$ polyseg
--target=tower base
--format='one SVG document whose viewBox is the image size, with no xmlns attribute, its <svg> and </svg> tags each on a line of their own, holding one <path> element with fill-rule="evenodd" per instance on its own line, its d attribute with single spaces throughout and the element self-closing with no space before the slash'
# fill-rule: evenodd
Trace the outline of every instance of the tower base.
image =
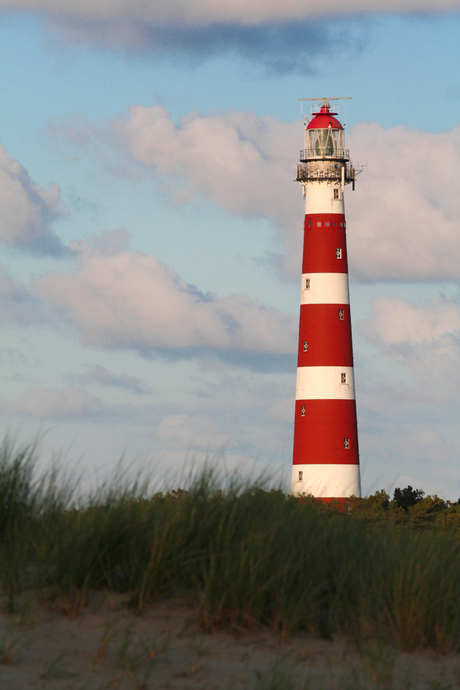
<svg viewBox="0 0 460 690">
<path fill-rule="evenodd" d="M 347 498 L 351 496 L 361 497 L 360 473 L 358 464 L 294 464 L 292 474 L 292 494 L 295 496 L 308 495 L 312 495 L 316 498 Z"/>
</svg>

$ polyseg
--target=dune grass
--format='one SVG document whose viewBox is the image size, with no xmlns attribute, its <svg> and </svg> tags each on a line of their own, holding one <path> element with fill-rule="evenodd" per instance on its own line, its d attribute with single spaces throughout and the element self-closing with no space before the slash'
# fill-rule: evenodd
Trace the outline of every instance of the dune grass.
<svg viewBox="0 0 460 690">
<path fill-rule="evenodd" d="M 77 615 L 85 606 L 90 593 L 101 588 L 128 594 L 131 606 L 139 609 L 158 597 L 186 597 L 196 605 L 202 625 L 207 629 L 223 625 L 251 628 L 267 625 L 285 635 L 304 629 L 327 639 L 339 632 L 352 636 L 359 647 L 371 637 L 411 652 L 427 646 L 444 653 L 460 647 L 460 557 L 457 522 L 443 520 L 444 529 L 419 530 L 417 521 L 403 525 L 400 520 L 373 518 L 367 508 L 379 502 L 356 503 L 349 512 L 311 500 L 299 501 L 276 489 L 262 488 L 260 482 L 230 478 L 224 482 L 213 466 L 189 478 L 183 488 L 160 492 L 149 491 L 148 484 L 121 476 L 78 498 L 78 485 L 61 479 L 58 469 L 37 477 L 35 445 L 17 448 L 7 439 L 0 448 L 0 585 L 5 605 L 13 609 L 20 598 L 33 591 L 50 605 L 58 605 L 67 615 Z"/>
</svg>

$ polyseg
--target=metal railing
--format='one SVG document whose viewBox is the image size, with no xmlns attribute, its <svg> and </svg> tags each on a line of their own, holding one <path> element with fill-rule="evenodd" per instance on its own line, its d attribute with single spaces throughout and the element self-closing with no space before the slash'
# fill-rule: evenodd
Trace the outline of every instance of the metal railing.
<svg viewBox="0 0 460 690">
<path fill-rule="evenodd" d="M 325 170 L 317 168 L 315 170 L 312 165 L 311 167 L 301 163 L 297 165 L 297 172 L 296 181 L 301 182 L 319 180 L 334 180 L 341 181 L 341 168 L 329 168 Z M 345 170 L 344 179 L 345 183 L 349 183 L 355 179 L 356 172 L 352 165 L 346 165 Z"/>
<path fill-rule="evenodd" d="M 316 148 L 312 148 L 308 149 L 304 149 L 300 151 L 300 161 L 304 161 L 312 159 L 316 160 L 329 159 L 334 159 L 349 160 L 349 149 L 337 149 L 329 153 L 325 154 L 317 152 Z"/>
</svg>

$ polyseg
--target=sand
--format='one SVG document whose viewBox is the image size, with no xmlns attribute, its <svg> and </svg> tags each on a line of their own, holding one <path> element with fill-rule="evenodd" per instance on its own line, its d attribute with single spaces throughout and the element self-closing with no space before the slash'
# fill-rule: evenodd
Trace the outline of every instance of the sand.
<svg viewBox="0 0 460 690">
<path fill-rule="evenodd" d="M 121 596 L 97 595 L 77 616 L 71 606 L 65 613 L 38 605 L 35 599 L 23 602 L 20 613 L 0 615 L 0 688 L 4 690 L 49 689 L 62 690 L 143 689 L 294 690 L 307 688 L 311 690 L 355 690 L 380 688 L 438 690 L 452 690 L 460 687 L 460 655 L 440 656 L 428 651 L 412 654 L 402 653 L 371 640 L 358 650 L 351 640 L 338 636 L 330 640 L 321 640 L 309 634 L 295 635 L 286 640 L 274 632 L 260 628 L 254 631 L 218 629 L 206 633 L 198 624 L 196 609 L 178 600 L 160 601 L 144 610 L 141 615 L 133 614 Z"/>
</svg>

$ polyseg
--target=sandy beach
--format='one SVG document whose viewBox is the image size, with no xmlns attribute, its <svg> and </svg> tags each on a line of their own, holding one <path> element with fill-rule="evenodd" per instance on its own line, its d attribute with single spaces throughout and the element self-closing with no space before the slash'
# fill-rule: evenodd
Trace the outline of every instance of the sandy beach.
<svg viewBox="0 0 460 690">
<path fill-rule="evenodd" d="M 235 628 L 206 631 L 199 625 L 196 607 L 179 600 L 160 601 L 137 614 L 128 608 L 122 596 L 94 595 L 88 605 L 80 613 L 44 608 L 33 600 L 23 602 L 22 610 L 13 614 L 3 613 L 0 618 L 0 689 L 5 690 L 45 689 L 68 690 L 101 690 L 105 688 L 135 689 L 271 690 L 320 689 L 355 690 L 377 688 L 448 690 L 460 687 L 460 655 L 438 656 L 429 650 L 408 655 L 371 640 L 359 650 L 349 638 L 337 636 L 327 641 L 308 634 L 297 634 L 288 639 L 260 626 L 251 631 Z"/>
</svg>

